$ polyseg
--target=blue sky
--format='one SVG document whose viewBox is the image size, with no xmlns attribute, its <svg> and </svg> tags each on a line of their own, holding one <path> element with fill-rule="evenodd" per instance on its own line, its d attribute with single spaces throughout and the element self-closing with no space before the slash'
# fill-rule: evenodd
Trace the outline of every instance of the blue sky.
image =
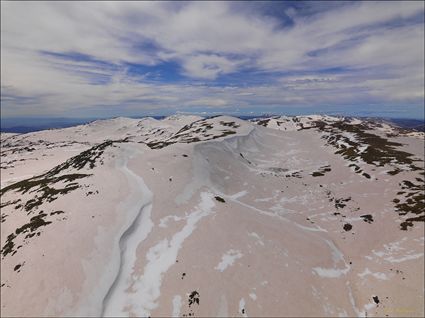
<svg viewBox="0 0 425 318">
<path fill-rule="evenodd" d="M 30 116 L 93 117 L 155 115 L 176 113 L 241 114 L 280 113 L 287 114 L 328 113 L 337 114 L 424 118 L 424 1 L 355 2 L 316 1 L 210 2 L 16 2 L 1 2 L 1 117 Z"/>
</svg>

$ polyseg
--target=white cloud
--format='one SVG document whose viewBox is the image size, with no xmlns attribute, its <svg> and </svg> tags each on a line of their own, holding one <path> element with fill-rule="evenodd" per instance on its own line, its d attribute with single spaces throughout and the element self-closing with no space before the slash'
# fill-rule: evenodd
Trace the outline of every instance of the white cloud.
<svg viewBox="0 0 425 318">
<path fill-rule="evenodd" d="M 186 58 L 183 63 L 183 66 L 185 70 L 185 74 L 191 77 L 198 78 L 211 79 L 215 79 L 218 75 L 225 74 L 235 71 L 237 64 L 223 57 L 216 55 L 197 55 Z"/>
<path fill-rule="evenodd" d="M 201 99 L 197 99 L 190 101 L 189 101 L 187 105 L 192 106 L 201 106 L 214 107 L 218 107 L 229 106 L 228 101 L 218 98 L 199 98 Z"/>
<path fill-rule="evenodd" d="M 117 105 L 133 109 L 201 106 L 222 107 L 232 105 L 244 106 L 255 105 L 310 104 L 347 102 L 371 98 L 386 102 L 405 102 L 422 104 L 424 96 L 424 21 L 416 18 L 424 11 L 424 2 L 361 2 L 344 5 L 309 16 L 301 16 L 292 7 L 285 10 L 294 20 L 293 26 L 281 27 L 278 19 L 248 10 L 237 10 L 229 2 L 90 2 L 83 5 L 70 2 L 1 2 L 1 45 L 2 115 L 42 111 L 47 114 L 76 109 L 83 114 L 85 109 Z M 277 76 L 274 82 L 245 86 L 244 82 L 256 76 L 252 73 L 233 83 L 231 89 L 204 85 L 153 83 L 147 80 L 149 74 L 129 75 L 127 63 L 135 63 L 153 66 L 168 61 L 176 62 L 181 68 L 180 73 L 189 79 L 209 81 L 250 68 L 271 76 L 276 72 L 298 73 L 302 75 Z M 82 59 L 68 60 L 43 52 L 68 53 L 73 52 L 90 56 L 92 60 Z M 340 73 L 333 71 L 323 72 L 324 68 L 344 68 L 352 71 Z M 12 96 L 28 97 L 25 104 Z"/>
</svg>

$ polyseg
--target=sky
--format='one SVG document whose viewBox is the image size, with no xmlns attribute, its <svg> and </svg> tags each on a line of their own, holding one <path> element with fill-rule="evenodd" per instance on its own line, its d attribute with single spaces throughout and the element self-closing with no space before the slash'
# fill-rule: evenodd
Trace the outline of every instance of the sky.
<svg viewBox="0 0 425 318">
<path fill-rule="evenodd" d="M 190 2 L 111 2 L 36 2 L 1 1 L 1 116 L 90 117 L 164 115 L 177 113 L 220 114 L 300 114 L 323 113 L 370 116 L 424 118 L 424 1 L 338 2 L 334 1 Z"/>
</svg>

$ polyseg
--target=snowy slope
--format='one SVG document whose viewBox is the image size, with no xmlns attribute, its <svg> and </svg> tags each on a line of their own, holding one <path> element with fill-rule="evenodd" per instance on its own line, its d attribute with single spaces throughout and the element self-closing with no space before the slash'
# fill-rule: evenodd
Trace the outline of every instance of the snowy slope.
<svg viewBox="0 0 425 318">
<path fill-rule="evenodd" d="M 263 119 L 250 122 L 227 116 L 208 118 L 178 115 L 161 120 L 120 118 L 98 121 L 74 127 L 10 136 L 2 135 L 1 186 L 1 316 L 357 316 L 398 315 L 394 308 L 409 308 L 408 316 L 423 316 L 424 241 L 423 154 L 424 140 L 407 132 L 377 122 L 317 115 Z"/>
</svg>

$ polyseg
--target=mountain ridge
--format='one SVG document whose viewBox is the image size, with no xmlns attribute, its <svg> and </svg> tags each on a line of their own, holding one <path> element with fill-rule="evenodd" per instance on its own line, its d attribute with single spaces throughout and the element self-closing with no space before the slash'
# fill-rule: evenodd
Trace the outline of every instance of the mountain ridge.
<svg viewBox="0 0 425 318">
<path fill-rule="evenodd" d="M 1 135 L 1 189 L 2 315 L 80 315 L 85 316 L 150 315 L 212 316 L 217 314 L 262 316 L 287 315 L 382 315 L 388 306 L 410 306 L 416 315 L 422 315 L 423 294 L 418 277 L 423 274 L 424 174 L 423 135 L 383 123 L 325 116 L 281 117 L 247 121 L 227 116 L 209 118 L 178 116 L 161 120 L 117 118 L 67 128 L 14 135 Z"/>
</svg>

